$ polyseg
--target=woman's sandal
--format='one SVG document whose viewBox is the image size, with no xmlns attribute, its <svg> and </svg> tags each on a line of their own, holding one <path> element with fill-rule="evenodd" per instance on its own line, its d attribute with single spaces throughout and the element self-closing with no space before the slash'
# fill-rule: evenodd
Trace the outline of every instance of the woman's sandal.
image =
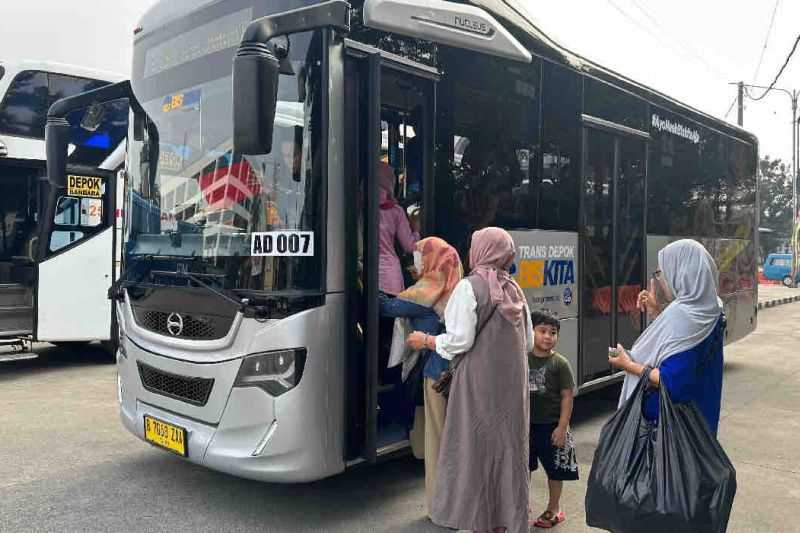
<svg viewBox="0 0 800 533">
<path fill-rule="evenodd" d="M 557 515 L 549 511 L 544 511 L 539 517 L 533 525 L 538 528 L 548 529 L 552 528 L 561 523 L 565 521 L 566 517 L 564 512 L 560 511 Z"/>
</svg>

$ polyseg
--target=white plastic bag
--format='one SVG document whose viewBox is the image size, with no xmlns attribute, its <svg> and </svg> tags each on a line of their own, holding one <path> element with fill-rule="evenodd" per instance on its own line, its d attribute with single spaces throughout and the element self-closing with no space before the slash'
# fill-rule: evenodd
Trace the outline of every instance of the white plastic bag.
<svg viewBox="0 0 800 533">
<path fill-rule="evenodd" d="M 416 364 L 420 354 L 419 350 L 413 350 L 406 344 L 406 340 L 413 330 L 409 319 L 405 318 L 396 318 L 394 323 L 392 340 L 387 368 L 392 368 L 402 364 L 402 371 L 401 378 L 404 383 Z"/>
<path fill-rule="evenodd" d="M 406 344 L 406 340 L 411 331 L 410 321 L 406 318 L 396 318 L 394 322 L 392 342 L 390 350 L 390 354 L 387 367 L 392 368 L 401 364 L 411 350 Z"/>
</svg>

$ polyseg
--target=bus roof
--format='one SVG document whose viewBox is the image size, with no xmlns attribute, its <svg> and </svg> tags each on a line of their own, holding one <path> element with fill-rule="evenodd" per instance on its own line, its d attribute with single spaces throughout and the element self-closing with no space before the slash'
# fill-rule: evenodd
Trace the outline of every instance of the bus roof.
<svg viewBox="0 0 800 533">
<path fill-rule="evenodd" d="M 571 67 L 580 72 L 595 77 L 670 110 L 718 131 L 758 146 L 758 141 L 754 134 L 702 111 L 585 58 L 562 45 L 546 34 L 524 6 L 525 0 L 463 0 L 463 2 L 483 9 L 503 22 L 507 29 L 516 35 L 536 55 Z M 141 17 L 139 26 L 141 30 L 135 37 L 136 42 L 188 13 L 198 11 L 221 0 L 161 0 L 150 7 Z M 351 4 L 357 7 L 363 2 L 357 0 Z"/>
<path fill-rule="evenodd" d="M 755 135 L 750 132 L 679 101 L 665 94 L 637 82 L 625 76 L 585 58 L 561 45 L 542 31 L 527 9 L 523 7 L 524 0 L 468 0 L 468 2 L 484 9 L 511 26 L 510 30 L 527 37 L 528 45 L 534 45 L 534 53 L 567 64 L 580 71 L 616 85 L 654 101 L 695 115 L 694 119 L 706 122 L 712 122 L 716 127 L 726 130 L 726 133 L 743 138 L 757 146 L 758 141 Z"/>
<path fill-rule="evenodd" d="M 6 75 L 13 75 L 20 71 L 31 70 L 49 72 L 99 80 L 113 82 L 124 81 L 128 77 L 117 73 L 75 65 L 42 60 L 23 59 L 11 61 L 0 60 L 0 64 L 6 71 Z"/>
</svg>

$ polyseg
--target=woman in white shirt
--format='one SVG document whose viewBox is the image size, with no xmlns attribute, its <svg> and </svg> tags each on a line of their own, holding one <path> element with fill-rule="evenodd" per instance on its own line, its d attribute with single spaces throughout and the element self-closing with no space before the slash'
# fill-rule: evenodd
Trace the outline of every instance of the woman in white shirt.
<svg viewBox="0 0 800 533">
<path fill-rule="evenodd" d="M 434 349 L 446 359 L 461 358 L 453 374 L 438 461 L 438 470 L 431 515 L 435 523 L 447 527 L 477 531 L 508 531 L 527 533 L 529 481 L 528 458 L 528 371 L 527 354 L 532 348 L 533 336 L 528 309 L 521 289 L 508 272 L 515 255 L 513 240 L 507 232 L 499 228 L 487 228 L 473 233 L 470 255 L 471 274 L 455 287 L 445 311 L 446 333 L 434 337 L 415 331 L 407 340 L 412 347 Z"/>
</svg>

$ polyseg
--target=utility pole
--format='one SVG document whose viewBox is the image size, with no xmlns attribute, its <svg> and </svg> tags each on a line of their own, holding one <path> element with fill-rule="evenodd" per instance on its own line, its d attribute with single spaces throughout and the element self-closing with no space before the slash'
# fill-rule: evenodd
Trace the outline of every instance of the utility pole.
<svg viewBox="0 0 800 533">
<path fill-rule="evenodd" d="M 738 118 L 737 122 L 738 126 L 743 127 L 744 100 L 744 84 L 741 80 L 738 84 Z"/>
<path fill-rule="evenodd" d="M 797 182 L 798 180 L 798 151 L 800 148 L 798 145 L 798 128 L 800 128 L 797 115 L 798 109 L 798 98 L 800 98 L 800 91 L 796 90 L 789 90 L 772 86 L 768 87 L 746 84 L 739 82 L 736 85 L 738 86 L 739 126 L 743 125 L 743 100 L 745 87 L 764 89 L 768 92 L 773 90 L 785 93 L 791 98 L 792 108 L 792 212 L 791 220 L 792 226 L 791 242 L 792 246 L 792 265 L 791 274 L 793 282 L 793 287 L 798 274 L 798 259 L 800 259 L 800 235 L 798 235 L 798 200 Z"/>
</svg>

